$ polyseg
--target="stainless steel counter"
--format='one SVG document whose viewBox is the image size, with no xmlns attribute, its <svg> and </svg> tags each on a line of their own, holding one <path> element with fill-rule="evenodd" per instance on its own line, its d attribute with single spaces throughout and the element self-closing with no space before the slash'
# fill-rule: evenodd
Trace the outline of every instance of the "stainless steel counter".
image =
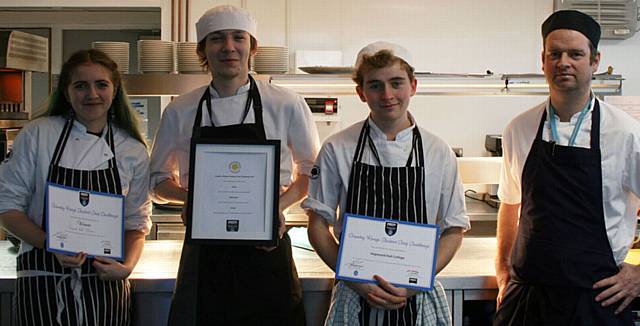
<svg viewBox="0 0 640 326">
<path fill-rule="evenodd" d="M 496 289 L 494 271 L 495 238 L 465 238 L 462 247 L 449 265 L 437 277 L 446 289 Z M 147 241 L 140 261 L 130 277 L 137 289 L 143 289 L 147 291 L 165 291 L 172 290 L 177 273 L 182 241 L 164 240 L 166 241 Z M 320 259 L 315 252 L 294 247 L 293 252 L 301 281 L 304 290 L 318 291 L 331 289 L 334 273 Z M 11 244 L 7 241 L 0 241 L 0 292 L 12 292 L 14 280 L 16 276 L 15 268 L 16 264 L 15 255 L 8 250 Z"/>
<path fill-rule="evenodd" d="M 492 299 L 497 289 L 494 273 L 495 238 L 465 238 L 461 249 L 449 265 L 437 277 L 447 291 L 448 297 L 454 316 L 454 325 L 461 325 L 462 307 L 462 300 Z M 138 264 L 130 277 L 137 300 L 137 310 L 138 320 L 155 322 L 166 319 L 165 311 L 159 311 L 149 308 L 154 305 L 167 308 L 170 301 L 177 273 L 182 241 L 168 240 L 146 241 L 144 252 Z M 324 318 L 333 282 L 334 273 L 327 267 L 313 251 L 294 247 L 293 252 L 305 297 L 305 307 L 312 326 Z M 0 241 L 0 312 L 0 316 L 10 311 L 10 305 L 5 301 L 10 299 L 14 290 L 16 255 L 9 251 L 10 243 L 6 241 Z M 153 303 L 140 304 L 144 300 L 149 300 Z M 2 318 L 7 317 L 0 317 L 0 325 L 5 325 Z"/>
</svg>

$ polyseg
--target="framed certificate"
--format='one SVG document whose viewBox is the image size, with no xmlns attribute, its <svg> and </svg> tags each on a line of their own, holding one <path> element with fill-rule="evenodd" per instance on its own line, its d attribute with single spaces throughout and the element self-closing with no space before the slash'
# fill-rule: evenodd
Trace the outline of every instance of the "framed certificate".
<svg viewBox="0 0 640 326">
<path fill-rule="evenodd" d="M 120 195 L 89 191 L 60 185 L 52 183 L 47 183 L 46 192 L 46 221 L 47 229 L 46 240 L 47 250 L 67 254 L 87 253 L 90 257 L 99 256 L 122 260 L 124 256 L 124 196 Z"/>
<path fill-rule="evenodd" d="M 425 291 L 432 290 L 435 274 L 439 226 L 429 224 L 421 224 L 349 214 L 345 214 L 336 269 L 336 278 L 350 281 L 375 283 L 373 276 L 377 274 L 398 287 L 411 288 Z"/>
<path fill-rule="evenodd" d="M 263 142 L 240 140 L 224 140 L 192 139 L 191 148 L 186 237 L 187 242 L 197 244 L 242 245 L 275 246 L 278 242 L 277 232 L 279 224 L 279 188 L 280 140 L 271 140 Z"/>
</svg>

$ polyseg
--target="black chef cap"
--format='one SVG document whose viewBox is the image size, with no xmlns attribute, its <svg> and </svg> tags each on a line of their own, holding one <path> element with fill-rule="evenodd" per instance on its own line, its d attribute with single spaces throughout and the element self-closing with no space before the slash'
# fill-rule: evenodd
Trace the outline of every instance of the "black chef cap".
<svg viewBox="0 0 640 326">
<path fill-rule="evenodd" d="M 558 29 L 571 29 L 579 32 L 586 36 L 591 42 L 595 48 L 597 48 L 601 33 L 600 25 L 590 16 L 579 11 L 573 10 L 560 10 L 562 11 L 557 11 L 548 17 L 542 25 L 542 32 L 543 40 L 551 32 Z"/>
</svg>

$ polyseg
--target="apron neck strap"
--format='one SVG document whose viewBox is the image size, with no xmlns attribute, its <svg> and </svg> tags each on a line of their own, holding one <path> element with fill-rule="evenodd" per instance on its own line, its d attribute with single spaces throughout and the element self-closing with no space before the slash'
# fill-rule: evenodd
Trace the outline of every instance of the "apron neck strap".
<svg viewBox="0 0 640 326">
<path fill-rule="evenodd" d="M 590 136 L 590 149 L 599 149 L 600 133 L 600 108 L 599 101 L 596 97 L 591 118 L 592 122 Z M 543 112 L 538 128 L 536 135 L 536 140 L 542 140 L 542 132 L 544 129 L 544 124 L 546 120 L 547 114 L 546 108 Z"/>
<path fill-rule="evenodd" d="M 262 105 L 261 97 L 254 78 L 250 75 L 248 75 L 250 86 L 247 100 L 245 104 L 243 115 L 239 124 L 243 124 L 247 117 L 249 110 L 253 107 L 255 119 L 255 123 L 260 126 L 263 126 Z M 199 101 L 193 128 L 193 136 L 199 138 L 201 133 L 200 130 L 202 118 L 202 107 L 204 102 L 206 106 L 210 121 L 212 127 L 216 127 L 212 118 L 213 116 L 211 97 L 209 86 L 207 86 Z M 262 127 L 263 131 L 264 127 Z"/>
<path fill-rule="evenodd" d="M 256 83 L 254 79 L 251 75 L 248 75 L 250 82 L 249 96 L 245 105 L 245 111 L 241 123 L 243 123 L 246 118 L 251 107 L 251 103 L 253 102 L 254 117 L 256 125 L 260 126 L 264 132 L 264 127 L 262 111 L 263 108 L 260 94 Z M 266 139 L 266 135 L 264 138 Z"/>
<path fill-rule="evenodd" d="M 424 166 L 423 143 L 422 145 L 421 135 L 418 129 L 417 124 L 413 129 L 412 149 L 409 157 L 406 164 L 406 167 L 410 167 L 412 163 L 414 154 L 415 154 L 416 158 L 416 166 Z"/>
<path fill-rule="evenodd" d="M 590 141 L 591 149 L 600 149 L 600 109 L 599 100 L 595 98 L 594 110 L 593 108 L 592 116 L 591 139 Z"/>
<path fill-rule="evenodd" d="M 364 123 L 360 133 L 356 149 L 354 156 L 353 162 L 361 162 L 366 144 L 368 144 L 377 162 L 381 167 L 381 162 L 375 146 L 370 136 L 370 127 L 367 118 Z"/>
<path fill-rule="evenodd" d="M 111 150 L 114 156 L 110 159 L 109 164 L 109 168 L 113 168 L 117 166 L 116 161 L 115 149 L 114 134 L 111 123 L 112 122 L 108 121 L 108 125 L 106 138 Z"/>
<path fill-rule="evenodd" d="M 55 148 L 51 164 L 58 165 L 62 155 L 63 150 L 66 146 L 67 141 L 73 125 L 74 119 L 71 115 L 66 120 L 62 131 Z"/>
<path fill-rule="evenodd" d="M 354 155 L 353 162 L 359 162 L 362 158 L 363 149 L 366 137 L 368 132 L 366 126 L 368 124 L 366 120 L 365 121 L 362 128 L 361 129 L 358 140 L 356 149 Z"/>
<path fill-rule="evenodd" d="M 202 111 L 203 103 L 207 103 L 208 111 L 211 104 L 210 100 L 210 96 L 209 85 L 205 89 L 205 90 L 198 103 L 198 107 L 197 108 L 192 130 L 193 135 L 191 137 L 200 138 L 201 130 Z"/>
<path fill-rule="evenodd" d="M 360 133 L 353 161 L 356 162 L 361 162 L 363 155 L 365 146 L 368 144 L 379 166 L 382 166 L 378 151 L 370 135 L 370 126 L 367 119 L 364 123 Z M 414 153 L 416 157 L 416 166 L 424 166 L 423 147 L 420 133 L 417 126 L 414 126 L 412 133 L 412 148 L 405 166 L 409 167 L 412 165 Z"/>
<path fill-rule="evenodd" d="M 375 145 L 370 135 L 370 127 L 368 123 L 367 122 L 366 128 L 367 126 L 366 138 L 367 136 L 367 142 L 369 146 L 369 147 L 373 154 L 379 166 L 382 166 L 380 158 Z M 362 153 L 361 152 L 360 158 L 362 157 Z M 362 150 L 363 152 L 364 150 L 364 145 Z"/>
<path fill-rule="evenodd" d="M 574 146 L 576 138 L 581 126 L 584 119 L 590 108 L 591 104 L 591 96 L 586 105 L 581 110 L 574 127 L 568 144 L 570 146 Z M 559 138 L 557 130 L 558 119 L 556 113 L 555 109 L 549 100 L 548 111 L 549 109 L 549 124 L 551 131 L 551 136 L 554 142 L 559 142 Z"/>
<path fill-rule="evenodd" d="M 60 161 L 65 148 L 73 126 L 75 120 L 72 116 L 67 118 L 62 131 L 55 148 L 51 163 L 50 165 L 57 166 Z M 109 168 L 112 168 L 116 166 L 115 145 L 113 133 L 110 118 L 107 121 L 107 134 L 105 135 L 107 143 L 108 143 L 113 154 L 113 157 L 109 161 Z"/>
</svg>

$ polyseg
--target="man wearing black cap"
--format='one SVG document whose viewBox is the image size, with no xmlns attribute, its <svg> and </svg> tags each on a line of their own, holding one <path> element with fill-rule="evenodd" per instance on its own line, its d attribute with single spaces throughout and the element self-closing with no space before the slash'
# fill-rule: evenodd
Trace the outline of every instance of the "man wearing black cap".
<svg viewBox="0 0 640 326">
<path fill-rule="evenodd" d="M 496 270 L 499 290 L 495 325 L 633 325 L 629 304 L 640 292 L 640 267 L 623 262 L 633 239 L 637 210 L 640 205 L 640 123 L 621 111 L 595 98 L 590 87 L 592 76 L 597 70 L 601 56 L 597 49 L 601 27 L 591 17 L 577 11 L 557 11 L 542 24 L 543 47 L 542 58 L 543 70 L 549 86 L 550 97 L 547 101 L 519 115 L 510 122 L 503 133 L 503 167 L 498 194 L 502 202 L 498 218 Z"/>
</svg>

